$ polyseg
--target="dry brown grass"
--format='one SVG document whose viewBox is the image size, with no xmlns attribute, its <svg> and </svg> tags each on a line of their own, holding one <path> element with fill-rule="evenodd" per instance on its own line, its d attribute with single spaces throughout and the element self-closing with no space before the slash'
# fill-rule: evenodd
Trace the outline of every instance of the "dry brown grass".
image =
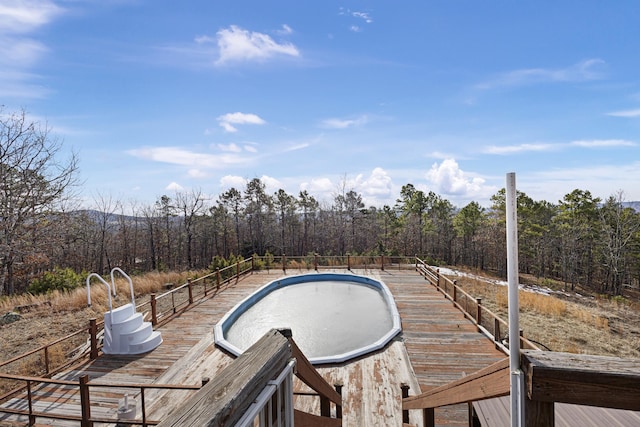
<svg viewBox="0 0 640 427">
<path fill-rule="evenodd" d="M 607 355 L 622 357 L 640 358 L 640 311 L 637 303 L 617 300 L 610 300 L 602 298 L 580 297 L 576 295 L 548 295 L 522 290 L 519 292 L 520 312 L 520 325 L 526 337 L 544 345 L 555 351 Z M 485 306 L 503 319 L 507 319 L 508 290 L 505 286 L 494 284 L 482 279 L 467 277 L 455 277 L 459 285 L 472 296 L 481 297 Z"/>
</svg>

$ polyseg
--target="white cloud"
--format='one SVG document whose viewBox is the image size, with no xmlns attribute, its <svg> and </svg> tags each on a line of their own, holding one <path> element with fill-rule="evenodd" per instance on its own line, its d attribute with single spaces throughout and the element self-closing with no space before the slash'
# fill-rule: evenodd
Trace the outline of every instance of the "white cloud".
<svg viewBox="0 0 640 427">
<path fill-rule="evenodd" d="M 368 196 L 383 197 L 388 197 L 392 192 L 392 186 L 393 186 L 391 178 L 385 170 L 379 167 L 378 167 L 373 170 L 368 178 L 364 178 L 360 174 L 356 179 L 356 184 L 355 188 L 359 191 Z"/>
<path fill-rule="evenodd" d="M 242 148 L 238 146 L 238 145 L 234 143 L 229 143 L 231 144 L 218 144 L 217 147 L 222 151 L 229 152 L 238 153 L 242 152 Z"/>
<path fill-rule="evenodd" d="M 2 24 L 0 27 L 0 33 L 28 33 L 50 22 L 57 16 L 63 12 L 63 9 L 58 6 L 54 3 L 48 0 L 29 0 L 25 1 L 17 0 L 6 0 L 0 3 L 0 21 Z"/>
<path fill-rule="evenodd" d="M 366 23 L 372 23 L 373 21 L 368 12 L 352 12 L 352 16 L 363 19 Z"/>
<path fill-rule="evenodd" d="M 277 191 L 282 188 L 282 182 L 277 179 L 266 175 L 262 175 L 264 176 L 260 177 L 260 181 L 265 185 L 265 191 L 267 194 L 271 194 L 276 192 Z"/>
<path fill-rule="evenodd" d="M 501 155 L 532 151 L 539 152 L 552 151 L 558 149 L 558 145 L 550 144 L 546 143 L 528 144 L 527 143 L 523 144 L 506 146 L 488 146 L 482 151 L 488 154 L 494 154 Z"/>
<path fill-rule="evenodd" d="M 218 155 L 191 151 L 177 147 L 146 147 L 137 149 L 128 150 L 127 154 L 147 160 L 171 164 L 191 167 L 193 169 L 221 169 L 230 165 L 236 165 L 250 162 L 251 159 L 242 157 L 234 153 Z"/>
<path fill-rule="evenodd" d="M 269 35 L 257 32 L 251 32 L 234 25 L 228 28 L 222 29 L 217 32 L 217 36 L 215 40 L 219 49 L 219 57 L 215 64 L 220 65 L 224 65 L 230 63 L 248 61 L 264 61 L 279 56 L 299 57 L 300 53 L 296 46 L 288 42 L 279 43 L 273 40 Z M 195 39 L 197 43 L 210 43 L 214 42 L 213 38 L 206 36 L 202 36 Z"/>
<path fill-rule="evenodd" d="M 266 123 L 263 119 L 256 115 L 251 113 L 247 114 L 247 113 L 236 112 L 234 113 L 228 113 L 218 117 L 217 119 L 220 126 L 224 128 L 226 132 L 231 132 L 229 133 L 237 132 L 237 128 L 232 125 L 243 125 L 245 124 L 262 125 Z"/>
<path fill-rule="evenodd" d="M 210 176 L 207 172 L 200 169 L 189 169 L 187 172 L 189 177 L 198 179 L 202 179 L 206 178 Z"/>
<path fill-rule="evenodd" d="M 617 117 L 631 118 L 640 117 L 640 109 L 635 109 L 631 110 L 626 110 L 607 113 L 607 115 Z"/>
<path fill-rule="evenodd" d="M 334 189 L 334 185 L 329 178 L 324 177 L 322 178 L 317 178 L 313 179 L 309 182 L 305 182 L 301 183 L 300 187 L 301 191 L 307 190 L 312 195 L 319 193 L 329 193 Z"/>
<path fill-rule="evenodd" d="M 607 148 L 614 147 L 625 147 L 636 146 L 637 144 L 631 141 L 626 140 L 612 139 L 607 140 L 580 140 L 571 142 L 570 145 L 575 146 L 590 148 L 594 148 L 603 147 Z"/>
<path fill-rule="evenodd" d="M 540 83 L 569 82 L 580 82 L 594 80 L 602 78 L 606 62 L 598 58 L 586 60 L 565 68 L 554 69 L 542 68 L 520 69 L 504 73 L 489 81 L 477 85 L 476 88 L 486 90 L 501 87 L 510 87 L 528 85 Z"/>
<path fill-rule="evenodd" d="M 278 34 L 283 35 L 288 35 L 293 33 L 293 29 L 289 26 L 285 24 L 283 24 L 282 27 L 282 29 L 277 31 Z"/>
<path fill-rule="evenodd" d="M 369 120 L 368 116 L 362 115 L 354 119 L 346 119 L 332 118 L 324 120 L 321 124 L 322 127 L 332 129 L 343 129 L 351 127 L 361 126 L 367 123 Z"/>
<path fill-rule="evenodd" d="M 229 189 L 234 188 L 242 192 L 246 186 L 247 182 L 245 178 L 239 176 L 229 175 L 225 175 L 220 180 L 220 187 L 225 190 Z"/>
<path fill-rule="evenodd" d="M 355 25 L 351 25 L 350 27 L 350 31 L 358 33 L 362 31 L 362 30 L 359 26 Z"/>
<path fill-rule="evenodd" d="M 175 182 L 172 182 L 166 186 L 165 189 L 165 190 L 177 192 L 181 192 L 184 191 L 184 187 L 183 187 L 179 184 Z"/>
<path fill-rule="evenodd" d="M 0 97 L 33 98 L 42 98 L 48 94 L 49 90 L 33 82 L 41 77 L 29 71 L 37 63 L 50 51 L 43 43 L 28 36 L 29 34 L 52 21 L 59 15 L 63 13 L 63 9 L 52 2 L 47 0 L 41 0 L 19 1 L 5 0 L 0 3 Z"/>
<path fill-rule="evenodd" d="M 459 195 L 457 196 L 473 195 L 484 191 L 483 187 L 485 182 L 483 178 L 477 177 L 473 177 L 462 171 L 457 163 L 454 159 L 448 159 L 439 164 L 435 162 L 425 176 L 435 188 L 436 193 L 447 195 Z"/>
</svg>

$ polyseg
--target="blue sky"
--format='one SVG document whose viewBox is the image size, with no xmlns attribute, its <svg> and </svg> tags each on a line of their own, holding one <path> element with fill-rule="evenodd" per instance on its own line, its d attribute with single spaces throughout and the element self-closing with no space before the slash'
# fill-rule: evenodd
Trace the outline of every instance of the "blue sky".
<svg viewBox="0 0 640 427">
<path fill-rule="evenodd" d="M 555 202 L 578 187 L 604 199 L 621 190 L 626 200 L 640 200 L 640 8 L 635 0 L 593 1 L 480 2 L 476 0 L 436 1 L 297 1 L 35 0 L 0 0 L 0 102 L 6 112 L 24 108 L 34 120 L 45 121 L 66 148 L 79 152 L 83 196 L 88 204 L 99 195 L 149 204 L 162 195 L 197 189 L 214 198 L 232 186 L 242 190 L 247 179 L 261 178 L 271 193 L 281 188 L 294 195 L 304 190 L 324 201 L 345 189 L 361 193 L 367 205 L 393 204 L 403 184 L 435 192 L 460 207 L 473 200 L 489 207 L 489 198 L 504 186 L 506 172 L 516 172 L 518 188 L 534 199 Z"/>
</svg>

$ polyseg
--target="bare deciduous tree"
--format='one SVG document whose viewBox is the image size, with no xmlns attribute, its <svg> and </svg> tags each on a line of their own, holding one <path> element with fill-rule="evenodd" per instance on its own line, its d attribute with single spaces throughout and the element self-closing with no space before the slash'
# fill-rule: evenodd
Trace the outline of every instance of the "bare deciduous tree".
<svg viewBox="0 0 640 427">
<path fill-rule="evenodd" d="M 77 182 L 78 158 L 73 152 L 65 161 L 57 159 L 63 146 L 60 141 L 50 135 L 48 125 L 31 121 L 24 110 L 19 112 L 6 114 L 0 108 L 0 293 L 15 293 L 16 275 L 15 268 L 37 250 L 38 239 L 34 237 L 43 226 L 47 214 L 54 206 L 68 195 L 70 190 Z"/>
</svg>

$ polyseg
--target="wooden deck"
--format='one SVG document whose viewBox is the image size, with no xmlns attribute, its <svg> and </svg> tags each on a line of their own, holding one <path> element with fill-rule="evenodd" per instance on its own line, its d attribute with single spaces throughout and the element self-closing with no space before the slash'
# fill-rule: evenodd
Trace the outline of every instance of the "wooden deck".
<svg viewBox="0 0 640 427">
<path fill-rule="evenodd" d="M 413 270 L 367 271 L 355 270 L 356 274 L 368 275 L 384 281 L 393 293 L 402 319 L 403 333 L 381 351 L 342 365 L 320 367 L 319 371 L 332 384 L 343 383 L 343 426 L 402 425 L 401 398 L 401 383 L 409 384 L 410 396 L 444 384 L 488 365 L 504 357 L 447 299 Z M 192 308 L 161 327 L 164 343 L 152 352 L 137 356 L 122 356 L 104 355 L 56 378 L 77 381 L 81 375 L 89 375 L 91 383 L 199 384 L 204 377 L 212 377 L 231 362 L 232 358 L 213 345 L 213 325 L 238 302 L 263 284 L 282 276 L 282 271 L 256 273 L 246 276 L 212 298 L 195 304 Z M 63 387 L 45 386 L 34 390 L 35 410 L 80 415 L 79 396 Z M 148 420 L 161 420 L 194 392 L 182 390 L 152 390 L 145 393 Z M 118 401 L 126 393 L 140 401 L 139 390 L 104 388 L 96 389 L 91 387 L 92 416 L 115 419 Z M 436 424 L 442 426 L 467 426 L 468 409 L 465 405 L 436 410 Z M 298 396 L 295 403 L 298 408 L 319 413 L 319 403 L 316 397 Z M 26 422 L 26 417 L 0 415 L 0 427 L 15 421 Z M 79 423 L 38 418 L 38 424 L 67 426 Z M 4 405 L 26 409 L 25 399 L 15 398 Z M 412 411 L 410 423 L 422 425 L 420 411 Z M 287 274 L 298 274 L 307 272 L 292 270 Z M 304 386 L 297 384 L 297 390 L 304 391 Z"/>
</svg>

